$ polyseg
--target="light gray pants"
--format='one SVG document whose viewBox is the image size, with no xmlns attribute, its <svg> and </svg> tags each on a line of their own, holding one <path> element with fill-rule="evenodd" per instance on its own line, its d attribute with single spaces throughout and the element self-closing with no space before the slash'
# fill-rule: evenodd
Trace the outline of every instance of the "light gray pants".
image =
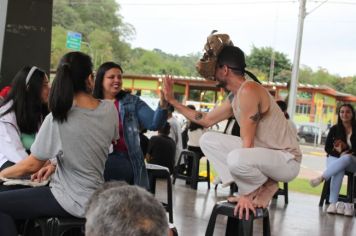
<svg viewBox="0 0 356 236">
<path fill-rule="evenodd" d="M 242 141 L 240 137 L 223 134 L 215 132 L 206 132 L 200 139 L 200 146 L 203 152 L 208 159 L 210 161 L 222 180 L 223 184 L 226 184 L 233 181 L 237 184 L 239 190 L 239 194 L 244 195 L 251 193 L 262 185 L 270 178 L 279 182 L 288 182 L 292 180 L 298 175 L 300 168 L 300 163 L 294 160 L 294 156 L 287 152 L 280 150 L 274 150 L 266 148 L 257 147 L 251 148 L 242 148 Z"/>
</svg>

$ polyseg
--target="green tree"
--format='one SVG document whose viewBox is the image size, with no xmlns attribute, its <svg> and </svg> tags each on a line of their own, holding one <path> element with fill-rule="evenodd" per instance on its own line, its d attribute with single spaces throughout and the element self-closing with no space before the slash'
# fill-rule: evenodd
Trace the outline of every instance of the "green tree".
<svg viewBox="0 0 356 236">
<path fill-rule="evenodd" d="M 254 74 L 258 79 L 258 80 L 263 81 L 268 81 L 268 75 L 257 68 L 247 68 L 247 70 L 248 70 Z"/>
<path fill-rule="evenodd" d="M 132 38 L 135 32 L 133 27 L 131 25 L 124 22 L 122 16 L 118 14 L 120 7 L 115 0 L 78 0 L 74 1 L 70 0 L 54 0 L 53 15 L 53 27 L 60 26 L 67 31 L 81 32 L 84 44 L 82 47 L 85 52 L 92 50 L 90 53 L 94 55 L 94 52 L 97 52 L 95 61 L 100 62 L 104 60 L 126 61 L 129 57 L 129 45 L 125 40 Z M 51 61 L 52 59 L 51 65 L 54 65 L 58 63 L 58 56 L 52 56 Z M 56 37 L 59 37 L 58 32 L 53 35 L 52 40 L 57 41 Z M 109 48 L 105 51 L 102 46 L 103 42 Z M 65 34 L 66 36 L 66 32 L 61 32 Z"/>
<path fill-rule="evenodd" d="M 333 87 L 334 87 L 335 82 L 338 81 L 339 77 L 334 75 L 331 75 L 327 70 L 323 68 L 319 68 L 318 70 L 314 72 L 310 67 L 304 66 L 300 69 L 299 77 L 299 81 L 300 83 L 304 83 L 316 85 L 327 85 Z"/>
<path fill-rule="evenodd" d="M 355 95 L 356 95 L 356 76 L 351 77 L 351 76 L 348 77 L 340 78 L 335 81 L 334 80 L 333 87 L 338 91 L 339 91 L 350 94 Z"/>
<path fill-rule="evenodd" d="M 198 59 L 198 55 L 193 55 L 181 57 L 165 53 L 158 49 L 154 49 L 153 51 L 149 51 L 141 48 L 136 48 L 131 51 L 130 55 L 130 59 L 124 63 L 124 67 L 127 73 L 146 74 L 167 74 L 187 76 L 198 76 L 197 71 L 196 73 L 195 65 Z"/>
<path fill-rule="evenodd" d="M 91 56 L 93 60 L 94 68 L 98 68 L 103 62 L 108 61 L 113 59 L 113 49 L 111 45 L 113 40 L 113 39 L 110 33 L 106 31 L 103 31 L 99 29 L 96 29 L 90 33 L 88 39 L 88 46 L 89 52 L 88 52 Z"/>
<path fill-rule="evenodd" d="M 253 46 L 250 54 L 246 58 L 247 66 L 250 68 L 256 69 L 264 74 L 268 79 L 270 72 L 272 54 L 274 53 L 274 71 L 273 76 L 277 78 L 282 82 L 286 82 L 284 75 L 286 74 L 286 71 L 290 71 L 291 67 L 291 63 L 287 56 L 281 52 L 275 51 L 270 47 L 264 47 L 258 48 Z"/>
<path fill-rule="evenodd" d="M 66 48 L 66 36 L 67 32 L 66 29 L 59 25 L 52 27 L 52 32 L 51 51 L 51 68 L 56 68 L 60 59 L 65 53 L 69 52 L 69 49 Z"/>
</svg>

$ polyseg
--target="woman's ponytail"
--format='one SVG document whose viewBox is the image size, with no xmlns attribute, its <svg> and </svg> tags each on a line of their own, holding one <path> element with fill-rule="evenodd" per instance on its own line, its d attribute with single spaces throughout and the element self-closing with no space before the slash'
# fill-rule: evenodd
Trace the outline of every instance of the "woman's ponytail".
<svg viewBox="0 0 356 236">
<path fill-rule="evenodd" d="M 63 122 L 67 120 L 67 114 L 71 107 L 72 107 L 74 95 L 73 83 L 73 79 L 71 77 L 71 71 L 69 63 L 63 63 L 58 66 L 56 75 L 53 83 L 51 89 L 49 100 L 49 108 L 53 115 L 54 120 L 58 120 L 59 122 Z"/>
</svg>

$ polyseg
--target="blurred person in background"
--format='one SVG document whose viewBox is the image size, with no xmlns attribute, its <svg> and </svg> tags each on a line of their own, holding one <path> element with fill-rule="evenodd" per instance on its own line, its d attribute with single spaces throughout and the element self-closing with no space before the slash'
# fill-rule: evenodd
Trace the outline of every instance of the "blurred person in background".
<svg viewBox="0 0 356 236">
<path fill-rule="evenodd" d="M 12 82 L 12 90 L 3 90 L 2 94 L 5 96 L 0 108 L 0 170 L 4 169 L 17 163 L 29 155 L 27 152 L 30 148 L 41 125 L 45 117 L 48 113 L 48 107 L 49 83 L 48 78 L 44 71 L 36 67 L 24 66 L 15 76 Z"/>
<path fill-rule="evenodd" d="M 329 199 L 330 204 L 327 209 L 327 213 L 336 214 L 334 213 L 350 216 L 354 216 L 354 203 L 349 203 L 337 202 L 345 171 L 356 172 L 356 124 L 355 111 L 352 105 L 348 104 L 344 104 L 340 106 L 338 113 L 338 119 L 337 124 L 331 127 L 326 140 L 325 146 L 325 150 L 327 154 L 327 158 L 326 169 L 321 176 L 310 180 L 310 186 L 315 187 L 324 181 L 331 179 Z"/>
</svg>

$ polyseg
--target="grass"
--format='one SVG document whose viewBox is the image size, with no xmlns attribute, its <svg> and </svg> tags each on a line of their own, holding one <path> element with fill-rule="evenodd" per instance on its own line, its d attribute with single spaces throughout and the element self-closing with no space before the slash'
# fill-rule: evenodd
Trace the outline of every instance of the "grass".
<svg viewBox="0 0 356 236">
<path fill-rule="evenodd" d="M 322 184 L 315 188 L 312 188 L 309 184 L 309 180 L 301 178 L 297 178 L 290 182 L 289 181 L 288 187 L 290 191 L 298 192 L 308 194 L 321 196 L 322 187 L 323 185 Z M 343 184 L 341 188 L 340 194 L 346 194 L 346 184 Z"/>
<path fill-rule="evenodd" d="M 289 191 L 292 191 L 307 194 L 315 195 L 320 196 L 321 194 L 323 184 L 321 184 L 317 187 L 313 188 L 309 185 L 309 181 L 308 179 L 300 178 L 296 178 L 288 184 Z M 200 171 L 200 175 L 206 175 L 206 162 L 203 158 L 203 160 L 201 160 L 199 169 Z M 216 176 L 216 172 L 212 166 L 211 164 L 210 167 L 210 171 L 211 181 L 213 181 L 215 176 Z M 346 184 L 343 184 L 341 188 L 340 194 L 346 194 Z"/>
</svg>

